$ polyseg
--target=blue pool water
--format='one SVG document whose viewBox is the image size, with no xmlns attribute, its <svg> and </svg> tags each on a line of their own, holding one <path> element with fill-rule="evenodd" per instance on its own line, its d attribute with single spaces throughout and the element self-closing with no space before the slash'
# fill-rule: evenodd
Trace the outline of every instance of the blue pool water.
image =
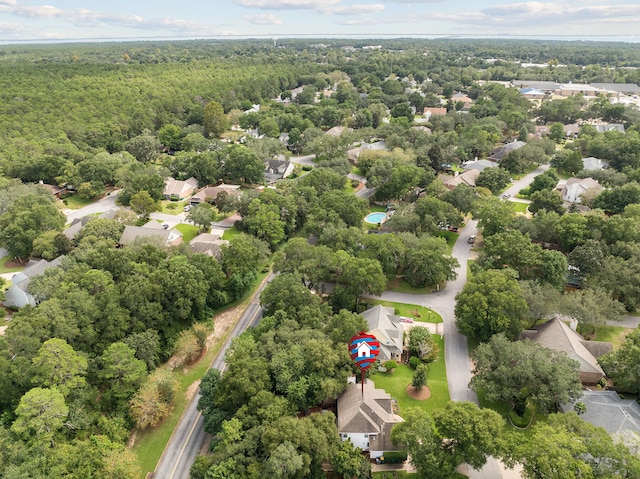
<svg viewBox="0 0 640 479">
<path fill-rule="evenodd" d="M 375 213 L 371 213 L 366 216 L 364 220 L 366 222 L 372 224 L 376 224 L 384 222 L 386 218 L 386 213 L 376 212 Z"/>
</svg>

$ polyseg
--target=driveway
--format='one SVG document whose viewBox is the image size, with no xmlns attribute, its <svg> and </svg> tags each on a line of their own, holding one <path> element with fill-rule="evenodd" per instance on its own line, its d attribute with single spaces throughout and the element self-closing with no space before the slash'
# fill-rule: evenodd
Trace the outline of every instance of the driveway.
<svg viewBox="0 0 640 479">
<path fill-rule="evenodd" d="M 113 209 L 117 208 L 116 201 L 118 193 L 118 190 L 111 192 L 111 194 L 104 197 L 97 201 L 77 210 L 63 210 L 64 213 L 67 218 L 67 222 L 70 223 L 76 219 L 80 219 L 86 216 L 95 214 L 104 213 Z"/>
<path fill-rule="evenodd" d="M 293 157 L 293 156 L 289 158 L 291 162 L 305 166 L 308 166 L 315 167 L 315 164 L 313 160 L 315 159 L 315 155 L 307 155 L 305 156 L 301 156 Z"/>
<path fill-rule="evenodd" d="M 511 186 L 502 193 L 511 195 L 511 201 L 525 202 L 524 200 L 520 200 L 515 197 L 520 191 L 530 185 L 533 181 L 535 177 L 541 174 L 546 171 L 550 169 L 550 164 L 540 164 L 534 171 L 526 175 L 522 178 L 513 182 Z"/>
</svg>

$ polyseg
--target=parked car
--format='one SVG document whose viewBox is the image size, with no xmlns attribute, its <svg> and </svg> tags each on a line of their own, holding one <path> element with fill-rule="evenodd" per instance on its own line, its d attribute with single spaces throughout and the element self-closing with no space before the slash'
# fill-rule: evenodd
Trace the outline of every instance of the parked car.
<svg viewBox="0 0 640 479">
<path fill-rule="evenodd" d="M 508 199 L 512 196 L 510 194 L 506 193 L 504 194 L 503 194 L 502 198 L 504 199 Z"/>
<path fill-rule="evenodd" d="M 468 243 L 471 244 L 473 244 L 474 243 L 476 238 L 475 235 L 471 235 L 468 239 Z"/>
<path fill-rule="evenodd" d="M 191 205 L 186 205 L 183 210 L 185 211 L 183 212 L 187 212 L 191 210 L 193 206 Z"/>
</svg>

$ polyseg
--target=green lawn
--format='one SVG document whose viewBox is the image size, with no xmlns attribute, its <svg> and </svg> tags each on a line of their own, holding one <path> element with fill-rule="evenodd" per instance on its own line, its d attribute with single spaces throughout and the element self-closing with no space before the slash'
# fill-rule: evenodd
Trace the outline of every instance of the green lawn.
<svg viewBox="0 0 640 479">
<path fill-rule="evenodd" d="M 397 400 L 399 408 L 399 414 L 402 416 L 404 410 L 414 407 L 420 408 L 428 412 L 443 408 L 450 399 L 446 374 L 446 368 L 444 358 L 444 341 L 437 335 L 432 336 L 440 349 L 438 360 L 430 364 L 428 368 L 428 378 L 427 385 L 431 391 L 431 398 L 422 401 L 411 398 L 406 391 L 407 386 L 411 383 L 414 372 L 409 366 L 401 364 L 391 373 L 385 373 L 377 372 L 370 377 L 374 382 L 376 387 L 384 390 Z"/>
<path fill-rule="evenodd" d="M 6 266 L 7 262 L 13 259 L 11 256 L 8 255 L 0 259 L 0 273 L 9 273 L 22 271 L 26 265 L 26 263 L 25 262 L 25 266 L 11 268 Z"/>
<path fill-rule="evenodd" d="M 362 171 L 361 171 L 359 167 L 355 166 L 351 168 L 351 173 L 355 175 L 362 176 L 364 177 L 364 175 Z"/>
<path fill-rule="evenodd" d="M 529 204 L 525 203 L 515 202 L 511 202 L 515 209 L 516 213 L 520 213 L 525 214 L 529 211 L 527 209 Z"/>
<path fill-rule="evenodd" d="M 633 330 L 618 326 L 612 326 L 604 325 L 596 327 L 596 334 L 593 340 L 596 341 L 601 341 L 608 342 L 612 343 L 614 349 L 618 349 L 624 340 L 627 334 Z"/>
<path fill-rule="evenodd" d="M 388 282 L 387 287 L 388 290 L 407 293 L 422 294 L 430 294 L 436 290 L 436 285 L 428 285 L 424 287 L 420 288 L 414 288 L 407 282 L 403 279 L 394 277 Z"/>
<path fill-rule="evenodd" d="M 70 209 L 79 209 L 92 203 L 95 201 L 95 198 L 90 199 L 80 198 L 77 194 L 73 194 L 62 200 L 66 207 Z"/>
<path fill-rule="evenodd" d="M 351 183 L 352 180 L 347 178 L 345 183 L 344 190 L 348 193 L 355 193 L 355 188 Z"/>
<path fill-rule="evenodd" d="M 532 429 L 531 427 L 538 422 L 545 422 L 549 419 L 547 416 L 539 413 L 535 415 L 530 427 L 524 430 L 515 428 L 508 422 L 508 415 L 511 407 L 506 403 L 500 401 L 494 402 L 486 400 L 483 391 L 478 391 L 479 402 L 481 407 L 491 409 L 499 413 L 504 418 L 505 422 L 504 431 L 515 431 L 519 434 L 522 434 L 526 437 L 530 437 Z"/>
<path fill-rule="evenodd" d="M 363 301 L 364 303 L 377 305 L 378 304 L 388 307 L 393 307 L 395 310 L 397 315 L 413 318 L 417 321 L 435 323 L 433 324 L 442 323 L 442 319 L 440 315 L 434 311 L 422 306 L 418 306 L 404 303 L 388 302 L 390 301 L 373 300 L 368 299 Z"/>
<path fill-rule="evenodd" d="M 222 234 L 222 239 L 227 240 L 229 240 L 235 236 L 236 236 L 242 232 L 235 226 L 232 226 L 232 227 L 224 231 L 223 236 Z"/>
<path fill-rule="evenodd" d="M 187 224 L 181 223 L 177 225 L 176 224 L 175 229 L 181 232 L 183 236 L 183 243 L 189 243 L 198 233 L 198 228 L 194 225 Z"/>
<path fill-rule="evenodd" d="M 370 213 L 379 212 L 383 212 L 383 213 L 387 211 L 386 206 L 374 205 L 373 204 L 370 208 Z"/>
<path fill-rule="evenodd" d="M 163 200 L 159 203 L 161 203 L 161 212 L 166 214 L 177 215 L 183 212 L 184 207 L 187 205 L 187 201 L 169 201 Z"/>
<path fill-rule="evenodd" d="M 450 252 L 452 251 L 453 247 L 459 236 L 459 234 L 451 231 L 444 231 L 440 230 L 436 235 L 437 237 L 441 237 L 445 239 L 447 241 L 447 245 L 449 248 Z"/>
</svg>

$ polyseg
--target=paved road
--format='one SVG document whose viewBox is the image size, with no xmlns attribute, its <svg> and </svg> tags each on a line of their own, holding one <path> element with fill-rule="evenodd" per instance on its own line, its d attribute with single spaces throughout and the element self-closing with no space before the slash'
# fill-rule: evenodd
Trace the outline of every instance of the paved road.
<svg viewBox="0 0 640 479">
<path fill-rule="evenodd" d="M 532 183 L 535 177 L 546 171 L 550 168 L 550 163 L 540 165 L 532 172 L 526 175 L 522 178 L 513 182 L 509 188 L 502 193 L 505 194 L 510 194 L 512 198 L 512 201 L 516 201 L 525 202 L 525 200 L 513 199 L 519 192 L 519 191 L 528 186 Z"/>
<path fill-rule="evenodd" d="M 189 479 L 189 470 L 195 459 L 208 441 L 208 436 L 204 429 L 204 420 L 201 414 L 197 409 L 197 405 L 200 395 L 199 390 L 189 403 L 170 439 L 156 468 L 154 479 Z M 230 345 L 232 340 L 248 328 L 256 325 L 262 318 L 262 309 L 259 303 L 259 295 L 268 282 L 266 280 L 253 296 L 249 304 L 216 357 L 211 366 L 223 371 L 225 366 L 225 354 Z"/>
<path fill-rule="evenodd" d="M 69 223 L 75 219 L 79 219 L 85 216 L 99 213 L 103 213 L 115 208 L 117 208 L 116 202 L 118 191 L 116 190 L 109 195 L 104 197 L 97 201 L 77 210 L 66 210 L 65 214 Z"/>
<path fill-rule="evenodd" d="M 291 162 L 305 166 L 310 166 L 314 167 L 316 166 L 313 160 L 315 159 L 315 155 L 305 155 L 307 156 L 290 157 Z"/>
</svg>

